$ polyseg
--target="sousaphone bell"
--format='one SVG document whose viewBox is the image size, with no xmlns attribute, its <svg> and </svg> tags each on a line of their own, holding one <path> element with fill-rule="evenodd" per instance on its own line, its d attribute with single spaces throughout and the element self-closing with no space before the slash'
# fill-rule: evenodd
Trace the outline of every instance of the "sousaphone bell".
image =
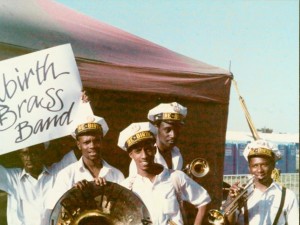
<svg viewBox="0 0 300 225">
<path fill-rule="evenodd" d="M 145 225 L 152 224 L 151 221 L 149 212 L 143 202 L 131 191 L 115 183 L 109 182 L 107 180 L 106 185 L 102 186 L 97 185 L 93 182 L 89 182 L 89 188 L 82 191 L 76 188 L 72 188 L 63 195 L 56 204 L 50 215 L 49 225 L 105 225 Z"/>
</svg>

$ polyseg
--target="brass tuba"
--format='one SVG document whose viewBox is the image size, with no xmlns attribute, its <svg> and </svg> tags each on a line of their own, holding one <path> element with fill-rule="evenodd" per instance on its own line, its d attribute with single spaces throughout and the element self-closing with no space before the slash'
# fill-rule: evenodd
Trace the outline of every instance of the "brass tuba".
<svg viewBox="0 0 300 225">
<path fill-rule="evenodd" d="M 89 182 L 89 188 L 82 191 L 76 188 L 72 188 L 64 194 L 56 204 L 50 215 L 49 225 L 84 225 L 97 224 L 106 225 L 146 225 L 151 224 L 150 215 L 144 203 L 131 191 L 113 182 L 107 182 L 107 184 L 103 186 L 98 186 L 93 182 Z"/>
<path fill-rule="evenodd" d="M 254 176 L 252 176 L 247 182 L 240 193 L 233 199 L 229 199 L 225 201 L 225 203 L 221 206 L 221 210 L 213 209 L 209 210 L 208 215 L 208 222 L 216 225 L 225 223 L 225 217 L 228 217 L 238 209 L 243 208 L 244 204 L 248 199 L 253 192 Z"/>
<path fill-rule="evenodd" d="M 201 158 L 195 158 L 191 163 L 186 166 L 186 168 L 182 171 L 184 172 L 192 178 L 197 177 L 195 178 L 200 178 L 205 176 L 209 171 L 209 165 L 207 161 L 205 159 Z"/>
</svg>

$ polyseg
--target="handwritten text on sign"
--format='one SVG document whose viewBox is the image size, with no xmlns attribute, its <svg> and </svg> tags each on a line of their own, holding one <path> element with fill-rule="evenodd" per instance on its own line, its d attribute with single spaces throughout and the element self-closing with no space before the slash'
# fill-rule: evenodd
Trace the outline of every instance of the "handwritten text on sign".
<svg viewBox="0 0 300 225">
<path fill-rule="evenodd" d="M 79 74 L 74 57 L 71 46 L 67 44 L 18 57 L 6 60 L 0 62 L 0 154 L 2 154 L 35 144 L 68 135 L 76 128 L 76 120 L 80 114 L 80 99 L 82 86 Z"/>
</svg>

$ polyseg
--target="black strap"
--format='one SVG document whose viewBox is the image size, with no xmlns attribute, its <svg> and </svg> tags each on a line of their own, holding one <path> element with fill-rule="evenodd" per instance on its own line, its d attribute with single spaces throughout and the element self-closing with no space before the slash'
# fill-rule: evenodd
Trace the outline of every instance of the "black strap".
<svg viewBox="0 0 300 225">
<path fill-rule="evenodd" d="M 283 186 L 282 191 L 281 200 L 279 208 L 274 221 L 273 224 L 274 225 L 278 224 L 277 223 L 283 208 L 286 194 L 286 188 L 284 187 Z"/>
<path fill-rule="evenodd" d="M 249 225 L 249 218 L 248 211 L 247 202 L 245 202 L 244 207 L 244 225 Z"/>
<path fill-rule="evenodd" d="M 286 193 L 286 187 L 282 187 L 282 192 L 280 205 L 274 221 L 273 224 L 274 225 L 276 225 L 278 222 L 278 220 L 282 211 L 284 204 Z M 249 223 L 248 213 L 247 202 L 245 202 L 244 209 L 244 224 L 246 225 L 250 224 Z"/>
</svg>

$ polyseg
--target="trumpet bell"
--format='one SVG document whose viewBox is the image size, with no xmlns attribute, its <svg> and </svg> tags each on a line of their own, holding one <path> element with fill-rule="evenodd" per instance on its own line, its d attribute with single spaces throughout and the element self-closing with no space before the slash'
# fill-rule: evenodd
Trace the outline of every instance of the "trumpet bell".
<svg viewBox="0 0 300 225">
<path fill-rule="evenodd" d="M 193 160 L 190 165 L 190 172 L 193 176 L 198 178 L 203 177 L 209 172 L 209 167 L 208 163 L 205 159 L 201 158 L 197 158 Z"/>
<path fill-rule="evenodd" d="M 217 225 L 220 224 L 224 224 L 224 216 L 221 211 L 215 209 L 211 209 L 210 211 L 209 209 L 208 215 L 208 219 L 209 223 Z"/>
</svg>

